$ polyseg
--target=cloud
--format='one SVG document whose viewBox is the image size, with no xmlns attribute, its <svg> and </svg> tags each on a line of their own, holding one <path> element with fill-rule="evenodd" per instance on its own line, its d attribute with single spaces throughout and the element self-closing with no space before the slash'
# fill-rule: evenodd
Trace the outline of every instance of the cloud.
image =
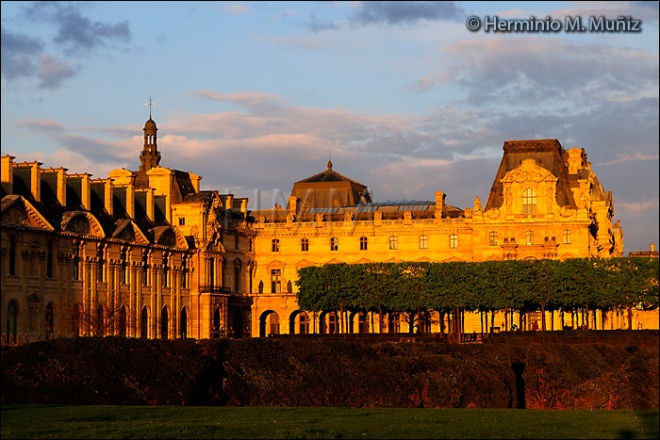
<svg viewBox="0 0 660 440">
<path fill-rule="evenodd" d="M 39 54 L 43 49 L 43 43 L 38 40 L 22 34 L 13 33 L 7 30 L 2 25 L 0 42 L 2 62 L 1 67 L 2 76 L 9 80 L 16 79 L 16 78 L 33 76 L 37 71 L 36 65 L 32 57 Z"/>
<path fill-rule="evenodd" d="M 635 152 L 628 155 L 618 155 L 617 159 L 610 161 L 597 164 L 599 166 L 609 166 L 623 163 L 633 161 L 658 161 L 660 157 L 656 154 L 645 154 L 641 152 Z"/>
<path fill-rule="evenodd" d="M 245 14 L 249 12 L 249 8 L 244 4 L 240 3 L 231 3 L 226 5 L 225 6 L 224 11 L 229 14 L 234 15 L 240 15 Z"/>
<path fill-rule="evenodd" d="M 112 41 L 131 42 L 131 31 L 127 21 L 114 24 L 105 23 L 98 21 L 93 21 L 80 12 L 82 6 L 74 3 L 46 2 L 36 2 L 25 8 L 26 15 L 35 20 L 53 24 L 56 28 L 56 33 L 53 42 L 62 46 L 67 54 L 89 53 L 99 47 L 105 47 Z"/>
<path fill-rule="evenodd" d="M 354 25 L 365 25 L 376 24 L 397 25 L 404 24 L 408 25 L 423 20 L 455 20 L 462 19 L 465 15 L 465 11 L 454 2 L 444 1 L 364 1 L 359 3 L 350 21 Z"/>
<path fill-rule="evenodd" d="M 61 133 L 65 131 L 65 127 L 60 123 L 56 121 L 45 119 L 41 119 L 29 118 L 27 119 L 19 120 L 14 123 L 15 127 L 25 128 L 42 132 L 46 134 L 56 134 Z"/>
<path fill-rule="evenodd" d="M 77 70 L 68 65 L 65 61 L 59 60 L 52 56 L 48 55 L 42 55 L 39 60 L 39 71 L 38 76 L 41 82 L 38 88 L 45 89 L 56 89 L 66 79 L 75 75 Z"/>
<path fill-rule="evenodd" d="M 132 40 L 131 31 L 127 21 L 113 24 L 90 20 L 80 12 L 86 3 L 35 2 L 27 3 L 22 9 L 22 13 L 30 25 L 37 26 L 41 24 L 53 28 L 52 32 L 54 36 L 50 44 L 35 38 L 14 32 L 3 25 L 1 38 L 2 56 L 2 76 L 9 81 L 21 78 L 30 78 L 39 80 L 38 88 L 52 90 L 61 86 L 65 80 L 73 77 L 81 71 L 80 67 L 72 67 L 70 62 L 58 54 L 60 50 L 66 56 L 87 55 L 101 48 L 109 47 L 116 42 L 128 43 Z"/>
<path fill-rule="evenodd" d="M 558 106 L 570 101 L 593 107 L 601 105 L 603 101 L 638 98 L 644 96 L 657 96 L 658 82 L 658 55 L 625 48 L 609 47 L 597 44 L 580 44 L 566 40 L 534 36 L 534 38 L 492 38 L 466 41 L 450 44 L 443 49 L 448 61 L 440 79 L 444 83 L 455 83 L 463 87 L 470 103 L 481 106 L 485 105 L 519 107 L 550 105 Z"/>
</svg>

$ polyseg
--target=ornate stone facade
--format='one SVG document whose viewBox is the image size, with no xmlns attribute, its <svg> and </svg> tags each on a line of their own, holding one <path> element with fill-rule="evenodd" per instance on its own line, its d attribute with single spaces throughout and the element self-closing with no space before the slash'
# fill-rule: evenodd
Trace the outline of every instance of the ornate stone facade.
<svg viewBox="0 0 660 440">
<path fill-rule="evenodd" d="M 262 336 L 284 333 L 333 333 L 339 328 L 335 313 L 304 313 L 297 308 L 295 280 L 300 267 L 330 263 L 483 261 L 534 258 L 623 257 L 623 233 L 619 222 L 612 223 L 614 212 L 612 193 L 605 191 L 591 169 L 584 149 L 564 150 L 557 140 L 508 141 L 485 206 L 477 196 L 472 207 L 462 209 L 446 203 L 445 192 L 435 192 L 432 200 L 395 203 L 373 203 L 367 187 L 334 171 L 330 161 L 325 171 L 294 183 L 287 207 L 249 212 L 247 199 L 200 188 L 201 175 L 161 167 L 154 122 L 150 117 L 145 126 L 139 171 L 113 170 L 106 179 L 92 179 L 90 174 L 69 174 L 65 168 L 42 168 L 39 162 L 14 162 L 14 156 L 2 156 L 2 305 L 3 341 L 84 335 L 120 335 L 150 338 L 202 338 Z M 350 332 L 407 332 L 407 323 L 391 317 L 382 326 L 370 315 L 354 314 L 347 327 Z M 465 315 L 465 332 L 483 331 L 478 315 Z M 657 311 L 650 318 L 637 314 L 636 327 L 658 327 Z M 603 317 L 609 328 L 624 328 L 626 320 L 612 316 Z M 426 331 L 440 331 L 437 318 L 430 317 Z"/>
</svg>

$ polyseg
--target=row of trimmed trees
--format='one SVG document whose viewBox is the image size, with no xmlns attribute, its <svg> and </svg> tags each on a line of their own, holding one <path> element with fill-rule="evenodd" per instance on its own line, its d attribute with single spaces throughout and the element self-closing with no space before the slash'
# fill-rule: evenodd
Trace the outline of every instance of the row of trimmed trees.
<svg viewBox="0 0 660 440">
<path fill-rule="evenodd" d="M 437 263 L 417 262 L 350 264 L 345 263 L 306 267 L 299 270 L 297 301 L 300 309 L 308 311 L 337 311 L 342 321 L 347 312 L 375 312 L 381 315 L 391 313 L 407 313 L 412 324 L 414 317 L 431 310 L 439 312 L 440 316 L 453 315 L 459 317 L 464 311 L 481 312 L 486 321 L 489 312 L 493 328 L 495 312 L 502 311 L 513 320 L 514 311 L 522 318 L 526 312 L 541 312 L 541 330 L 546 330 L 545 311 L 584 313 L 586 329 L 591 311 L 594 318 L 592 327 L 596 328 L 596 311 L 627 311 L 629 328 L 632 328 L 632 309 L 652 310 L 658 308 L 658 258 L 623 257 L 610 259 L 520 260 L 489 262 L 459 262 Z"/>
</svg>

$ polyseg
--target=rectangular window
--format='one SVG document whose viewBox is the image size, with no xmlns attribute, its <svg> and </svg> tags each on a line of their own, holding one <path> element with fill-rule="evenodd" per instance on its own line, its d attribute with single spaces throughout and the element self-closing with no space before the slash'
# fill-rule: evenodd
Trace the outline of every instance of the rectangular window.
<svg viewBox="0 0 660 440">
<path fill-rule="evenodd" d="M 364 237 L 360 237 L 360 250 L 368 250 L 368 238 L 363 236 Z"/>
<path fill-rule="evenodd" d="M 497 246 L 498 244 L 498 235 L 496 231 L 492 231 L 490 232 L 489 233 L 489 246 Z"/>
<path fill-rule="evenodd" d="M 281 269 L 272 269 L 271 272 L 271 293 L 281 293 Z"/>
<path fill-rule="evenodd" d="M 450 248 L 453 249 L 454 249 L 458 248 L 458 237 L 456 234 L 452 234 L 450 237 Z"/>
<path fill-rule="evenodd" d="M 563 231 L 563 244 L 571 244 L 571 230 L 567 229 Z"/>
<path fill-rule="evenodd" d="M 419 248 L 422 249 L 427 249 L 428 247 L 428 237 L 425 235 L 421 235 L 419 238 Z"/>
<path fill-rule="evenodd" d="M 304 252 L 308 252 L 309 250 L 309 240 L 306 238 L 302 238 L 301 241 L 301 251 Z"/>
<path fill-rule="evenodd" d="M 333 251 L 338 251 L 338 238 L 334 237 L 330 239 L 330 250 Z"/>
<path fill-rule="evenodd" d="M 272 252 L 279 252 L 280 248 L 280 244 L 279 239 L 273 239 L 272 242 Z"/>
<path fill-rule="evenodd" d="M 185 217 L 179 217 L 178 222 L 179 226 L 184 226 L 186 224 L 186 220 Z"/>
<path fill-rule="evenodd" d="M 47 259 L 46 266 L 47 264 L 46 274 L 47 278 L 53 278 L 53 269 L 54 247 L 53 240 L 49 239 L 47 243 Z"/>
</svg>

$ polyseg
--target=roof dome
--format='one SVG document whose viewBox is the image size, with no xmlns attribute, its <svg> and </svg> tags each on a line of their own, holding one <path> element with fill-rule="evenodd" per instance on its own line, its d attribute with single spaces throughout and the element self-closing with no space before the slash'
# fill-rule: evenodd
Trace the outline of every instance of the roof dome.
<svg viewBox="0 0 660 440">
<path fill-rule="evenodd" d="M 155 121 L 150 117 L 148 121 L 145 123 L 144 130 L 157 130 L 157 127 Z"/>
</svg>

